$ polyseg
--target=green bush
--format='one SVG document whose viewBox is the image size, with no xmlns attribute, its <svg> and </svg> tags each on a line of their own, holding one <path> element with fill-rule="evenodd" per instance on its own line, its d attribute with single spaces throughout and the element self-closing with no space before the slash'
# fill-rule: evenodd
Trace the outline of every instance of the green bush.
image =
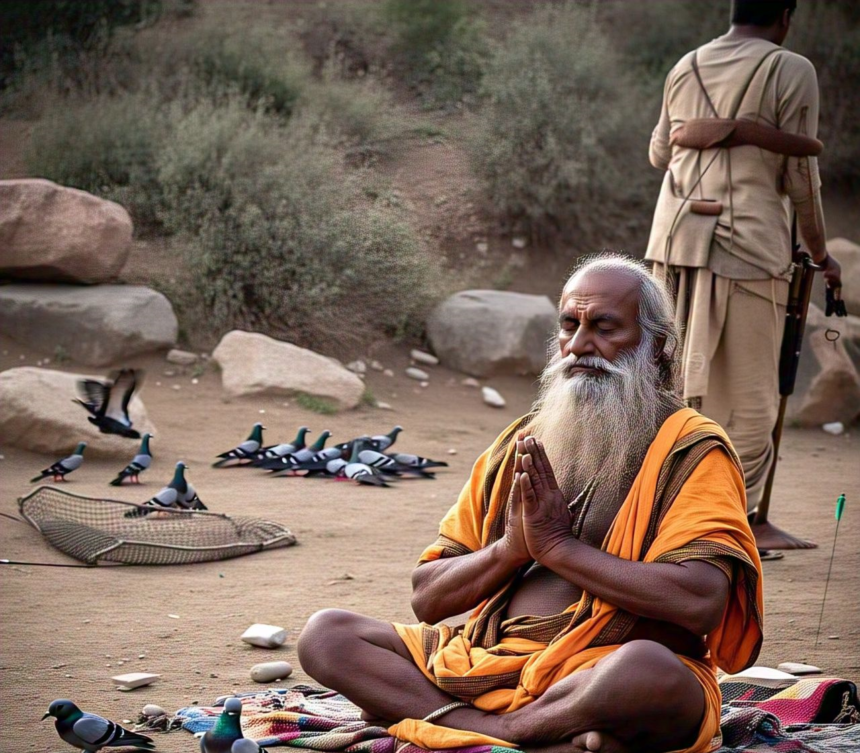
<svg viewBox="0 0 860 753">
<path fill-rule="evenodd" d="M 477 92 L 485 65 L 488 49 L 483 21 L 475 18 L 470 7 L 461 0 L 386 0 L 382 15 L 392 27 L 395 38 L 393 50 L 404 70 L 406 82 L 417 89 L 429 105 L 439 106 L 454 105 Z"/>
<path fill-rule="evenodd" d="M 612 239 L 617 217 L 631 214 L 632 203 L 641 199 L 641 176 L 647 173 L 647 156 L 640 157 L 644 169 L 630 167 L 630 155 L 644 153 L 651 124 L 642 110 L 634 83 L 628 79 L 616 53 L 588 10 L 576 4 L 544 9 L 515 25 L 505 43 L 497 47 L 485 75 L 483 91 L 487 102 L 473 150 L 475 167 L 497 212 L 518 230 L 529 232 L 539 240 L 557 232 L 602 244 Z"/>
</svg>

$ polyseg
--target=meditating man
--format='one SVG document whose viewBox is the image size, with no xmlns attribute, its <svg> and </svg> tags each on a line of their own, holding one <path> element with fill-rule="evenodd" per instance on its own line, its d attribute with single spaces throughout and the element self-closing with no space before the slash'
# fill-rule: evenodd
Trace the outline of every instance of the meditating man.
<svg viewBox="0 0 860 753">
<path fill-rule="evenodd" d="M 363 709 L 367 720 L 388 721 L 392 735 L 432 750 L 486 743 L 531 749 L 581 751 L 709 751 L 718 744 L 720 699 L 714 667 L 735 673 L 756 659 L 762 639 L 761 567 L 746 517 L 743 477 L 738 460 L 722 428 L 683 405 L 677 389 L 678 341 L 671 298 L 661 282 L 636 261 L 605 255 L 582 265 L 566 284 L 560 306 L 558 349 L 542 376 L 541 391 L 533 412 L 511 425 L 478 460 L 457 502 L 442 520 L 439 539 L 425 550 L 414 573 L 412 605 L 421 625 L 394 625 L 341 610 L 324 610 L 311 617 L 297 645 L 302 666 L 315 680 L 340 692 Z M 465 625 L 453 627 L 441 622 L 472 611 Z"/>
</svg>

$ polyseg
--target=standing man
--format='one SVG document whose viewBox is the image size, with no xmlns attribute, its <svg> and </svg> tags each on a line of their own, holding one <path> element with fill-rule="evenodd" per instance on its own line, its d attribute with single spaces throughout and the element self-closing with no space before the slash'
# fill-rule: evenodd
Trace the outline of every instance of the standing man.
<svg viewBox="0 0 860 753">
<path fill-rule="evenodd" d="M 684 399 L 725 428 L 743 464 L 749 512 L 760 503 L 771 462 L 775 462 L 771 435 L 778 415 L 778 372 L 789 287 L 793 269 L 791 239 L 792 213 L 796 214 L 799 232 L 813 261 L 821 267 L 828 287 L 840 287 L 840 266 L 827 252 L 816 155 L 823 147 L 816 139 L 819 114 L 819 94 L 815 69 L 807 59 L 781 47 L 789 31 L 797 0 L 732 0 L 730 31 L 683 57 L 667 75 L 661 116 L 650 141 L 650 163 L 666 173 L 656 209 L 646 258 L 654 263 L 654 274 L 670 282 L 676 295 L 676 321 L 685 333 L 683 359 Z"/>
</svg>

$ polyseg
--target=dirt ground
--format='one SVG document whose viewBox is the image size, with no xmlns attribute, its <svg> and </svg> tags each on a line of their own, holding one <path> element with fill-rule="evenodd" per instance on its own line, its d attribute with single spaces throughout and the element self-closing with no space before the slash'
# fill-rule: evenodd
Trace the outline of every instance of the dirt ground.
<svg viewBox="0 0 860 753">
<path fill-rule="evenodd" d="M 409 356 L 393 349 L 380 358 L 397 374 L 395 378 L 371 371 L 367 380 L 377 398 L 394 405 L 394 412 L 365 408 L 330 417 L 309 413 L 285 398 L 222 400 L 219 375 L 210 369 L 192 386 L 191 376 L 163 377 L 169 365 L 159 357 L 144 357 L 131 363 L 149 370 L 142 395 L 156 430 L 153 467 L 143 476 L 144 486 L 112 489 L 106 485 L 124 462 L 88 459 L 65 486 L 73 492 L 142 502 L 169 480 L 175 460 L 185 460 L 202 499 L 212 511 L 267 517 L 291 526 L 299 545 L 227 561 L 186 566 L 71 569 L 23 566 L 0 567 L 3 614 L 0 650 L 3 720 L 0 730 L 0 752 L 65 751 L 50 722 L 38 723 L 50 700 L 63 696 L 114 720 L 134 719 L 145 703 L 156 703 L 171 711 L 194 702 L 211 703 L 219 694 L 263 689 L 248 678 L 252 664 L 284 658 L 296 668 L 288 683 L 308 680 L 296 662 L 295 640 L 309 615 L 321 608 L 338 606 L 390 620 L 410 621 L 410 572 L 421 549 L 435 538 L 439 519 L 455 500 L 475 458 L 509 422 L 526 410 L 534 396 L 534 381 L 525 377 L 489 380 L 509 401 L 502 411 L 484 406 L 478 390 L 461 385 L 461 376 L 437 366 L 426 389 L 401 376 Z M 810 537 L 822 545 L 816 550 L 788 553 L 782 561 L 765 562 L 766 638 L 759 664 L 773 666 L 784 660 L 811 661 L 829 674 L 860 680 L 860 623 L 858 619 L 860 508 L 860 438 L 856 429 L 837 438 L 816 430 L 787 430 L 771 519 L 793 533 Z M 397 422 L 405 427 L 397 448 L 451 462 L 435 481 L 405 481 L 389 489 L 364 488 L 345 483 L 269 477 L 259 470 L 210 468 L 213 456 L 239 443 L 257 419 L 267 426 L 266 441 L 290 439 L 299 425 L 332 430 L 336 440 L 386 431 Z M 29 478 L 55 459 L 4 446 L 0 470 L 0 512 L 16 514 L 18 497 L 30 490 Z M 0 557 L 35 562 L 70 562 L 28 526 L 4 518 L 0 524 Z M 289 630 L 287 645 L 270 652 L 243 644 L 238 637 L 254 621 L 279 625 Z M 835 499 L 843 490 L 849 497 L 840 531 L 820 642 L 813 645 L 833 538 Z M 160 673 L 157 683 L 130 693 L 118 692 L 109 677 L 131 670 Z M 0 370 L 35 363 L 40 356 L 9 341 L 0 341 Z M 158 749 L 176 753 L 198 749 L 190 734 L 157 735 Z M 93 372 L 67 364 L 65 370 Z M 129 459 L 137 445 L 129 441 Z"/>
</svg>

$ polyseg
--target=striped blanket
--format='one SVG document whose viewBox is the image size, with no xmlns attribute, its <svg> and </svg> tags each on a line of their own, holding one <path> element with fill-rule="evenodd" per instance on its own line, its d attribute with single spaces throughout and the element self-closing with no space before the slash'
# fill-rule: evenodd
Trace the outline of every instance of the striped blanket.
<svg viewBox="0 0 860 753">
<path fill-rule="evenodd" d="M 860 749 L 860 711 L 857 707 L 856 687 L 845 681 L 817 678 L 800 680 L 789 688 L 775 690 L 744 683 L 723 684 L 725 702 L 722 707 L 721 726 L 724 746 L 715 753 L 778 753 L 789 752 L 830 753 L 857 753 Z M 360 710 L 341 695 L 324 689 L 298 685 L 288 689 L 277 689 L 238 695 L 243 701 L 242 723 L 244 734 L 267 748 L 282 746 L 334 753 L 424 753 L 423 749 L 410 744 L 404 746 L 381 727 L 368 725 L 360 719 Z M 210 707 L 194 706 L 178 710 L 175 718 L 182 728 L 193 733 L 202 733 L 213 726 L 227 695 Z M 820 705 L 819 701 L 831 689 L 837 689 L 837 698 L 847 692 L 841 716 L 844 723 L 813 722 Z M 461 753 L 511 753 L 509 748 L 484 745 L 455 749 Z"/>
</svg>

